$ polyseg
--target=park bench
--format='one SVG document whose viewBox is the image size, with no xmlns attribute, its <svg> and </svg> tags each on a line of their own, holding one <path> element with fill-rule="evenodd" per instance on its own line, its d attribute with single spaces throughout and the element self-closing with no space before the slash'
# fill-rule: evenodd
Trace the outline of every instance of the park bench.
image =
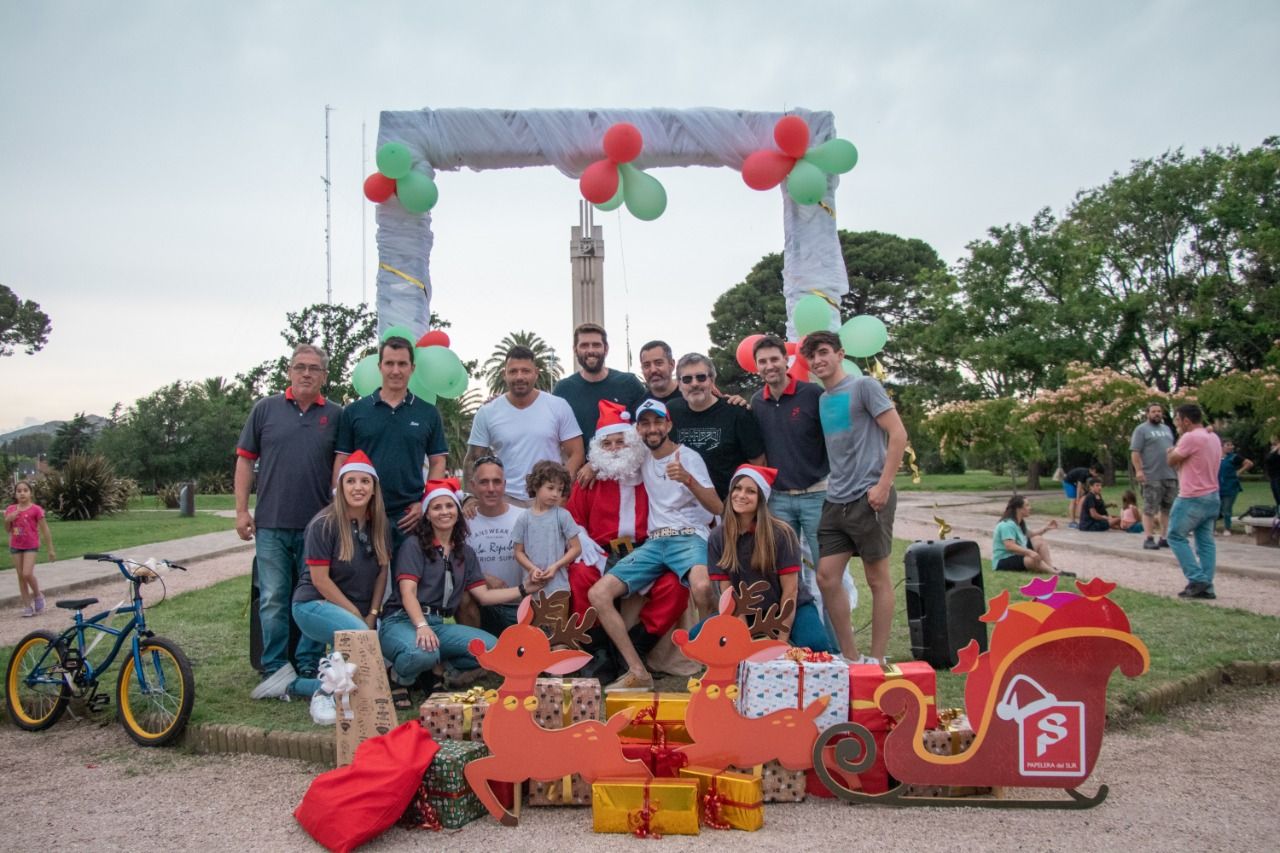
<svg viewBox="0 0 1280 853">
<path fill-rule="evenodd" d="M 1275 547 L 1280 547 L 1280 531 L 1272 530 L 1277 519 L 1271 518 L 1261 518 L 1244 517 L 1236 519 L 1251 531 L 1256 545 Z"/>
</svg>

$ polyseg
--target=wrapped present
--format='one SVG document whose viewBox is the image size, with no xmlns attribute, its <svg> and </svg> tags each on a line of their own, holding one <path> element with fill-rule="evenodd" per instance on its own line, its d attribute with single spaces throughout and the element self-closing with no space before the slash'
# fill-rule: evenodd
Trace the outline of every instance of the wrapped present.
<svg viewBox="0 0 1280 853">
<path fill-rule="evenodd" d="M 739 773 L 761 776 L 763 798 L 763 802 L 802 802 L 806 795 L 806 770 L 786 770 L 776 759 L 767 763 L 751 768 L 734 767 L 729 769 Z"/>
<path fill-rule="evenodd" d="M 457 828 L 488 813 L 466 781 L 463 769 L 469 761 L 488 756 L 488 750 L 482 742 L 445 740 L 439 742 L 439 749 L 428 768 L 419 791 L 402 820 L 413 826 Z"/>
<path fill-rule="evenodd" d="M 829 703 L 815 721 L 820 731 L 832 725 L 847 721 L 849 702 L 849 676 L 846 664 L 831 659 L 829 654 L 793 649 L 785 657 L 763 662 L 744 661 L 739 671 L 738 685 L 739 689 L 738 708 L 745 717 L 756 718 L 788 708 L 803 708 L 823 696 L 829 697 Z"/>
<path fill-rule="evenodd" d="M 850 700 L 848 721 L 859 723 L 873 732 L 886 732 L 893 727 L 894 720 L 880 710 L 874 700 L 876 690 L 886 681 L 898 678 L 905 679 L 915 684 L 925 696 L 925 727 L 929 729 L 938 727 L 938 718 L 936 706 L 936 671 L 927 663 L 920 660 L 898 664 L 852 664 L 848 665 L 849 696 Z"/>
<path fill-rule="evenodd" d="M 700 767 L 685 767 L 680 770 L 681 777 L 696 779 L 699 785 L 699 800 L 703 825 L 718 829 L 734 828 L 749 831 L 759 830 L 764 825 L 763 798 L 763 784 L 761 775 L 730 772 L 719 772 L 712 768 Z"/>
<path fill-rule="evenodd" d="M 612 780 L 596 780 L 592 787 L 593 829 L 599 833 L 631 833 L 639 837 L 659 837 L 670 834 L 685 835 L 699 835 L 699 784 L 695 779 Z"/>
<path fill-rule="evenodd" d="M 420 717 L 423 725 L 436 741 L 451 740 L 463 740 L 482 741 L 482 724 L 491 699 L 494 695 L 491 690 L 488 694 L 482 687 L 474 687 L 462 693 L 434 693 L 425 699 L 420 708 Z"/>
<path fill-rule="evenodd" d="M 934 754 L 946 756 L 959 755 L 965 751 L 973 744 L 975 736 L 963 711 L 959 709 L 946 709 L 938 712 L 939 728 L 924 731 L 922 738 L 925 749 Z M 960 797 L 990 795 L 993 791 L 991 787 L 910 785 L 906 785 L 906 795 L 921 797 Z"/>
<path fill-rule="evenodd" d="M 691 693 L 659 692 L 616 691 L 605 695 L 605 719 L 626 708 L 634 709 L 633 723 L 622 730 L 621 735 L 627 738 L 656 743 L 658 734 L 654 727 L 654 723 L 661 724 L 664 738 L 671 743 L 692 743 L 684 724 Z"/>
<path fill-rule="evenodd" d="M 533 719 L 543 728 L 556 729 L 580 722 L 601 718 L 601 688 L 597 679 L 539 678 L 535 684 L 536 708 Z M 592 801 L 591 786 L 578 773 L 551 781 L 530 781 L 527 801 L 530 806 L 543 806 L 590 805 Z"/>
</svg>

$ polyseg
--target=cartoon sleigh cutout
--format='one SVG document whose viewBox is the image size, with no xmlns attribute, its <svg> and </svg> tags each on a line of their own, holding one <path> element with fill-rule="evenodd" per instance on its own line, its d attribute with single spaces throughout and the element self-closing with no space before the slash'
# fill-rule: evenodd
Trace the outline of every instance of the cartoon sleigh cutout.
<svg viewBox="0 0 1280 853">
<path fill-rule="evenodd" d="M 1148 671 L 1150 660 L 1146 645 L 1132 634 L 1124 611 L 1107 597 L 1116 585 L 1098 579 L 1075 583 L 1080 594 L 1056 591 L 1058 576 L 1033 580 L 1019 590 L 1031 600 L 1010 605 L 1008 590 L 993 598 L 982 620 L 993 625 L 989 651 L 979 654 L 976 640 L 961 651 L 954 671 L 966 674 L 965 707 L 976 736 L 968 751 L 946 757 L 928 752 L 923 745 L 925 697 L 917 686 L 899 678 L 880 685 L 873 698 L 881 711 L 900 720 L 884 741 L 884 758 L 889 774 L 902 783 L 882 794 L 868 794 L 845 786 L 823 759 L 823 749 L 834 743 L 834 764 L 841 774 L 858 774 L 874 766 L 877 746 L 869 730 L 857 723 L 841 723 L 823 731 L 814 746 L 814 771 L 833 795 L 849 802 L 901 806 L 974 806 L 1004 808 L 1091 808 L 1105 800 L 1109 787 L 1103 783 L 1092 797 L 1078 791 L 1094 768 L 1104 735 L 1107 681 L 1116 668 L 1132 679 Z M 1064 790 L 1070 799 L 1009 799 L 906 797 L 907 784 L 930 786 L 1056 788 Z"/>
</svg>

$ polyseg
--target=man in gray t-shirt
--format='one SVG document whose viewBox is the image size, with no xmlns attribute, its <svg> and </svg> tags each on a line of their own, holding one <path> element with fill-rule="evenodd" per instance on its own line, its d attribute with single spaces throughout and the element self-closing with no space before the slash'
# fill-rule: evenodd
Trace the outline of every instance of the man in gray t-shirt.
<svg viewBox="0 0 1280 853">
<path fill-rule="evenodd" d="M 820 330 L 807 336 L 801 352 L 826 389 L 818 403 L 830 470 L 827 495 L 818 529 L 819 550 L 818 585 L 843 655 L 852 661 L 881 663 L 885 659 L 894 609 L 894 591 L 889 568 L 896 494 L 892 484 L 907 444 L 907 432 L 894 406 L 881 384 L 871 377 L 850 377 L 843 370 L 844 351 L 837 334 Z M 871 656 L 859 655 L 850 622 L 850 603 L 842 584 L 842 577 L 852 556 L 860 556 L 872 597 Z"/>
<path fill-rule="evenodd" d="M 1167 540 L 1158 534 L 1168 530 L 1169 513 L 1178 492 L 1177 474 L 1167 461 L 1167 451 L 1177 442 L 1173 432 L 1165 422 L 1163 408 L 1159 403 L 1152 403 L 1147 407 L 1145 420 L 1133 431 L 1130 445 L 1132 462 L 1137 480 L 1141 487 L 1143 498 L 1143 523 L 1147 536 L 1143 544 L 1144 549 L 1153 550 L 1159 547 L 1168 547 Z"/>
</svg>

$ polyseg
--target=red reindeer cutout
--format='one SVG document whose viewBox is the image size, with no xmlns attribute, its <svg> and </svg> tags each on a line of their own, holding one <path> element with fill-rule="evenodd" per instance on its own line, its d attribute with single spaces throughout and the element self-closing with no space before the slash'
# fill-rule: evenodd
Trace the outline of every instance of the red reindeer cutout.
<svg viewBox="0 0 1280 853">
<path fill-rule="evenodd" d="M 768 636 L 779 629 L 795 604 L 790 599 L 782 610 L 775 604 L 758 616 L 751 630 L 741 617 L 762 600 L 757 591 L 764 583 L 725 590 L 720 599 L 719 614 L 707 620 L 695 640 L 690 640 L 686 631 L 677 629 L 672 639 L 687 657 L 708 667 L 701 679 L 690 680 L 691 697 L 684 722 L 693 743 L 679 748 L 690 764 L 723 770 L 728 766 L 750 767 L 776 759 L 788 770 L 811 768 L 813 746 L 819 734 L 815 720 L 829 704 L 829 697 L 821 697 L 803 709 L 788 709 L 752 719 L 742 716 L 736 707 L 738 665 L 743 661 L 767 661 L 781 656 L 789 646 Z M 752 633 L 766 635 L 758 640 Z"/>
<path fill-rule="evenodd" d="M 577 772 L 588 782 L 605 777 L 646 777 L 652 774 L 642 762 L 625 758 L 618 733 L 629 724 L 633 709 L 618 712 L 608 722 L 586 721 L 553 731 L 541 727 L 533 719 L 537 704 L 534 688 L 539 674 L 562 675 L 575 671 L 591 660 L 591 656 L 575 648 L 552 649 L 552 645 L 572 645 L 583 640 L 595 617 L 591 608 L 580 618 L 551 619 L 551 638 L 533 624 L 536 607 L 544 619 L 555 605 L 525 597 L 518 609 L 518 623 L 503 631 L 491 652 L 480 639 L 473 639 L 468 648 L 482 667 L 505 677 L 483 720 L 483 739 L 491 754 L 465 765 L 466 780 L 493 817 L 508 826 L 518 825 L 518 818 L 505 809 L 488 784 L 492 781 L 520 783 L 529 778 L 549 782 Z"/>
</svg>

